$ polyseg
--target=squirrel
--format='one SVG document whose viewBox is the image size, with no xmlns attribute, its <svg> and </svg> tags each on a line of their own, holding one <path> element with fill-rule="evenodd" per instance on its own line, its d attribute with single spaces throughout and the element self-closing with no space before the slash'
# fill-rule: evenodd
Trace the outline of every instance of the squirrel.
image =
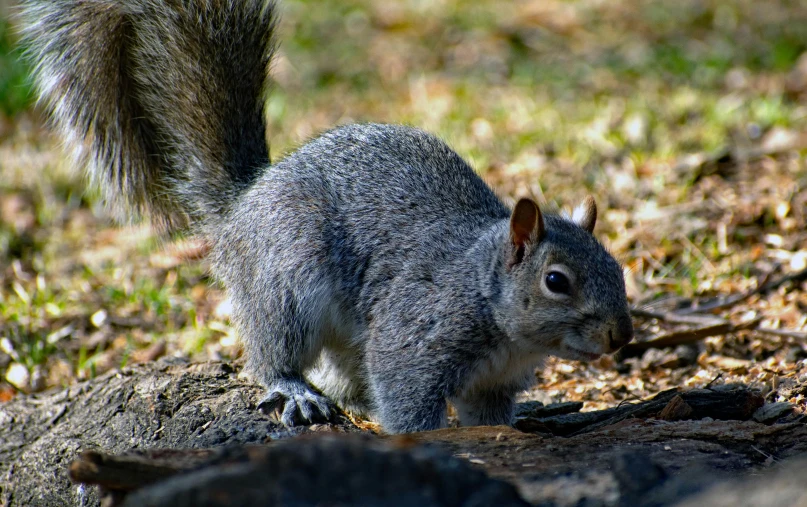
<svg viewBox="0 0 807 507">
<path fill-rule="evenodd" d="M 516 395 L 536 382 L 535 370 L 547 356 L 591 361 L 630 342 L 633 332 L 621 266 L 592 235 L 598 212 L 593 198 L 587 197 L 570 216 L 545 212 L 530 198 L 519 199 L 511 211 L 460 156 L 436 137 L 413 127 L 381 124 L 353 124 L 334 128 L 270 165 L 264 110 L 276 40 L 277 6 L 269 0 L 21 0 L 22 31 L 39 95 L 60 137 L 112 205 L 136 217 L 146 216 L 162 231 L 191 231 L 210 242 L 211 269 L 233 300 L 232 320 L 243 344 L 247 370 L 267 391 L 257 408 L 291 426 L 326 420 L 339 408 L 376 419 L 387 433 L 403 433 L 445 427 L 447 402 L 456 406 L 461 425 L 511 425 Z"/>
</svg>

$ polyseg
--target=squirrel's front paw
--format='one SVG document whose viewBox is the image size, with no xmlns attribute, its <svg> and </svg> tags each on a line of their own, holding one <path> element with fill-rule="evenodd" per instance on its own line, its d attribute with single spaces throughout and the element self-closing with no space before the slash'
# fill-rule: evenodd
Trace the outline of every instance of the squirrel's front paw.
<svg viewBox="0 0 807 507">
<path fill-rule="evenodd" d="M 267 394 L 258 405 L 258 409 L 265 414 L 276 417 L 286 427 L 329 421 L 335 412 L 329 399 L 313 391 L 304 381 L 285 379 L 274 383 L 267 389 Z"/>
</svg>

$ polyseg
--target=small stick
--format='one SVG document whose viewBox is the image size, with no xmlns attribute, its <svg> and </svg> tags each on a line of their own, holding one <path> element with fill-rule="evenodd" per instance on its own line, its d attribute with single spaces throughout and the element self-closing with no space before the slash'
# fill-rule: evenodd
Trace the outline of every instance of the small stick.
<svg viewBox="0 0 807 507">
<path fill-rule="evenodd" d="M 742 293 L 730 296 L 724 300 L 715 302 L 701 306 L 695 306 L 677 311 L 676 313 L 684 315 L 698 313 L 708 313 L 729 308 L 757 294 L 765 294 L 770 292 L 789 282 L 799 282 L 807 280 L 807 268 L 785 275 L 775 280 L 770 281 L 771 273 L 766 273 L 759 282 L 755 288 L 746 291 Z"/>
<path fill-rule="evenodd" d="M 95 484 L 111 490 L 130 491 L 178 473 L 181 469 L 173 466 L 151 462 L 148 458 L 127 456 L 113 456 L 94 451 L 85 451 L 69 467 L 68 474 L 74 483 Z"/>
<path fill-rule="evenodd" d="M 703 389 L 710 389 L 713 384 L 718 380 L 723 377 L 723 373 L 721 372 L 719 372 L 706 386 L 705 385 Z"/>
<path fill-rule="evenodd" d="M 691 315 L 680 314 L 676 312 L 660 312 L 649 310 L 635 308 L 630 310 L 632 315 L 640 318 L 653 319 L 675 324 L 690 324 L 706 326 L 721 324 L 727 322 L 726 320 L 715 316 Z"/>
<path fill-rule="evenodd" d="M 683 314 L 704 313 L 708 313 L 729 308 L 757 294 L 771 290 L 774 286 L 768 286 L 767 283 L 771 275 L 770 271 L 762 277 L 754 288 L 747 290 L 742 293 L 728 296 L 726 299 L 699 306 L 693 306 L 678 311 L 677 313 Z M 783 281 L 777 280 L 778 284 L 775 286 L 782 285 Z"/>
<path fill-rule="evenodd" d="M 733 323 L 724 319 L 712 318 L 711 323 L 701 327 L 664 334 L 647 341 L 631 343 L 622 348 L 620 352 L 625 357 L 635 356 L 651 348 L 664 348 L 693 343 L 708 337 L 720 335 L 748 329 L 756 329 L 762 319 L 759 317 L 745 322 Z"/>
<path fill-rule="evenodd" d="M 783 337 L 792 338 L 803 341 L 807 341 L 807 332 L 791 330 L 787 329 L 778 329 L 761 326 L 757 326 L 754 330 L 761 333 L 777 336 Z"/>
</svg>

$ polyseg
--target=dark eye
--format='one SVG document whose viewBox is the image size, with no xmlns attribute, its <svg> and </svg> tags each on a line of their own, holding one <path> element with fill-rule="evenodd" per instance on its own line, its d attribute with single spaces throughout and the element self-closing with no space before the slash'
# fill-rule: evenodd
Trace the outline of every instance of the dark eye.
<svg viewBox="0 0 807 507">
<path fill-rule="evenodd" d="M 557 271 L 552 271 L 547 274 L 545 280 L 547 288 L 554 293 L 569 294 L 570 290 L 570 282 L 566 275 Z"/>
</svg>

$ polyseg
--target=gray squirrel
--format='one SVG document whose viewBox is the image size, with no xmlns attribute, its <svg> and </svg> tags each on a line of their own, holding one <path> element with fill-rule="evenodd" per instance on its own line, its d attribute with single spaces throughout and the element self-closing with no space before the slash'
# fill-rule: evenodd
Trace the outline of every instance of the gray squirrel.
<svg viewBox="0 0 807 507">
<path fill-rule="evenodd" d="M 233 300 L 232 320 L 245 348 L 247 371 L 267 389 L 259 408 L 290 426 L 329 419 L 335 407 L 377 419 L 388 433 L 436 429 L 446 425 L 446 401 L 455 404 L 462 425 L 511 424 L 516 394 L 535 383 L 535 368 L 549 355 L 575 360 L 593 360 L 628 343 L 634 337 L 621 267 L 592 235 L 598 210 L 590 196 L 569 217 L 542 212 L 535 202 L 523 197 L 511 211 L 467 164 L 441 140 L 418 129 L 399 125 L 359 124 L 336 127 L 271 165 L 265 135 L 264 106 L 275 42 L 276 5 L 267 0 L 21 0 L 21 20 L 39 94 L 66 145 L 111 202 L 134 216 L 147 216 L 164 231 L 191 230 L 210 241 L 212 269 Z"/>
</svg>

